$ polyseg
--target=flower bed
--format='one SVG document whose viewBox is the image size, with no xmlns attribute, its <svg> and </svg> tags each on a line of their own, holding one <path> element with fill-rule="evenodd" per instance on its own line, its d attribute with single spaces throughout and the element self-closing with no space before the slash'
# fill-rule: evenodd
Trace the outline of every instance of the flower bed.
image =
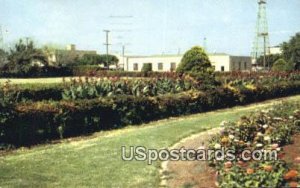
<svg viewBox="0 0 300 188">
<path fill-rule="evenodd" d="M 291 169 L 289 164 L 282 160 L 282 145 L 290 144 L 292 135 L 300 130 L 300 104 L 284 104 L 265 111 L 258 112 L 249 117 L 242 117 L 237 123 L 223 122 L 224 130 L 218 135 L 212 138 L 209 145 L 210 150 L 222 147 L 226 150 L 235 150 L 235 156 L 239 156 L 239 158 L 232 160 L 224 159 L 226 160 L 218 160 L 213 155 L 210 164 L 215 167 L 217 174 L 217 184 L 221 187 L 294 187 L 299 184 L 300 181 L 297 169 Z M 279 160 L 272 160 L 268 161 L 260 160 L 256 160 L 244 161 L 240 156 L 245 149 L 262 151 L 271 150 L 276 150 Z"/>
</svg>

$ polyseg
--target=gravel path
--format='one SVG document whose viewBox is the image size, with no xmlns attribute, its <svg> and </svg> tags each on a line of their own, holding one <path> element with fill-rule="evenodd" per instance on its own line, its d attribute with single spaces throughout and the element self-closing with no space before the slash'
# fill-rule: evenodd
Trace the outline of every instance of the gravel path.
<svg viewBox="0 0 300 188">
<path fill-rule="evenodd" d="M 161 187 L 196 187 L 198 188 L 203 187 L 207 188 L 208 187 L 212 188 L 215 187 L 215 173 L 212 168 L 209 167 L 205 161 L 164 161 L 161 165 Z M 179 149 L 183 147 L 186 149 L 199 149 L 199 147 L 207 145 L 207 143 L 210 137 L 220 132 L 223 128 L 215 128 L 187 137 L 174 145 L 169 149 Z"/>
</svg>

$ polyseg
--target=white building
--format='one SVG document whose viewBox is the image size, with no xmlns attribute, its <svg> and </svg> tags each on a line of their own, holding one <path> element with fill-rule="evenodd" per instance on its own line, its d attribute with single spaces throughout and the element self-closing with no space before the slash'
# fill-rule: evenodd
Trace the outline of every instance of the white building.
<svg viewBox="0 0 300 188">
<path fill-rule="evenodd" d="M 154 55 L 152 56 L 127 56 L 123 58 L 121 57 L 119 58 L 120 62 L 119 67 L 123 67 L 125 71 L 141 71 L 144 64 L 150 63 L 152 66 L 152 71 L 164 72 L 175 71 L 177 67 L 181 61 L 183 55 Z M 245 56 L 234 56 L 222 53 L 216 53 L 214 54 L 209 54 L 208 56 L 210 60 L 216 71 L 231 71 L 238 70 L 242 71 L 251 70 L 251 57 Z"/>
<path fill-rule="evenodd" d="M 281 48 L 279 47 L 281 46 L 272 46 L 274 47 L 270 47 L 270 54 L 281 54 L 282 52 Z"/>
</svg>

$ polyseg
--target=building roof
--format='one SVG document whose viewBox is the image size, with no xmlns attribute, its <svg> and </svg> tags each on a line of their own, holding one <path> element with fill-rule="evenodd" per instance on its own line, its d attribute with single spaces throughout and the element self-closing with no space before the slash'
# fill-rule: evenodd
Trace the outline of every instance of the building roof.
<svg viewBox="0 0 300 188">
<path fill-rule="evenodd" d="M 124 57 L 133 58 L 145 58 L 158 57 L 162 58 L 167 57 L 181 57 L 185 54 L 155 54 L 157 55 L 153 54 L 155 55 L 138 55 L 126 56 Z M 231 56 L 231 55 L 224 53 L 210 53 L 207 55 L 212 56 Z"/>
</svg>

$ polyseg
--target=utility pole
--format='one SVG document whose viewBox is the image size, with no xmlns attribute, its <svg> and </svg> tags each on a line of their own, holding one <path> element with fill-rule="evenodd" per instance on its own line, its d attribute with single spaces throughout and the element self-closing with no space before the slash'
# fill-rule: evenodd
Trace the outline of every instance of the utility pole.
<svg viewBox="0 0 300 188">
<path fill-rule="evenodd" d="M 104 31 L 106 34 L 106 43 L 103 44 L 106 46 L 106 61 L 107 65 L 106 65 L 109 70 L 109 55 L 108 57 L 109 51 L 109 44 L 110 46 L 109 41 L 109 32 L 111 31 L 107 30 L 104 30 Z"/>
</svg>

